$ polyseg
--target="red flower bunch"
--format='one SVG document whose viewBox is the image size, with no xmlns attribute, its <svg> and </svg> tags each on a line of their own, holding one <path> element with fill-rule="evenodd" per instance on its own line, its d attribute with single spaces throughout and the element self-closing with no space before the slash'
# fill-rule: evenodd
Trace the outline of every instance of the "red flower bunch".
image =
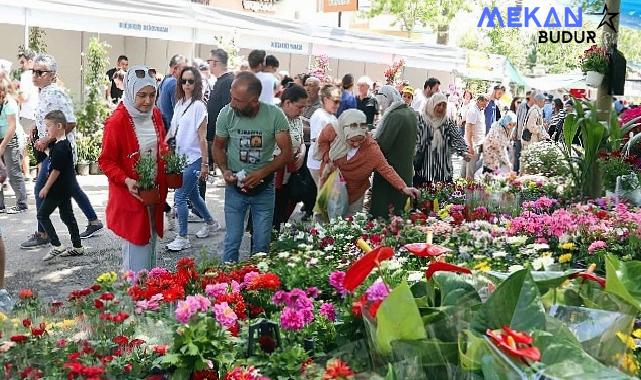
<svg viewBox="0 0 641 380">
<path fill-rule="evenodd" d="M 219 379 L 218 374 L 216 371 L 210 370 L 203 370 L 199 371 L 195 371 L 192 375 L 190 379 L 191 380 L 217 380 Z"/>
<path fill-rule="evenodd" d="M 72 301 L 77 300 L 81 300 L 89 295 L 97 289 L 100 290 L 100 285 L 96 285 L 99 287 L 97 288 L 93 286 L 92 287 L 78 290 L 73 290 L 69 295 L 69 300 Z"/>
<path fill-rule="evenodd" d="M 41 322 L 38 327 L 32 327 L 31 330 L 32 335 L 36 337 L 40 337 L 44 335 L 46 332 L 46 323 L 42 322 Z"/>
<path fill-rule="evenodd" d="M 24 370 L 20 372 L 20 378 L 23 379 L 38 379 L 42 378 L 45 374 L 40 370 L 29 366 L 24 369 Z"/>
<path fill-rule="evenodd" d="M 164 272 L 155 276 L 146 278 L 143 284 L 130 287 L 128 291 L 129 296 L 135 301 L 148 300 L 155 295 L 159 293 L 163 295 L 162 301 L 169 303 L 178 300 L 184 299 L 185 295 L 185 291 L 184 289 L 185 283 L 181 282 L 177 274 L 173 274 L 169 272 Z M 181 279 L 184 280 L 190 276 L 189 271 L 186 270 L 182 272 Z"/>
<path fill-rule="evenodd" d="M 386 69 L 384 75 L 386 79 L 386 83 L 390 85 L 394 84 L 397 78 L 399 72 L 401 71 L 405 64 L 405 62 L 402 58 L 401 60 L 395 62 L 390 66 Z"/>
<path fill-rule="evenodd" d="M 362 294 L 360 298 L 352 302 L 352 314 L 358 318 L 362 318 L 363 310 L 366 310 L 369 315 L 375 319 L 379 308 L 383 301 L 379 300 L 373 302 L 369 302 L 366 294 Z"/>
<path fill-rule="evenodd" d="M 347 364 L 347 363 L 339 358 L 328 361 L 325 368 L 325 372 L 322 377 L 322 380 L 348 380 L 354 378 L 354 373 Z"/>
<path fill-rule="evenodd" d="M 32 290 L 30 289 L 21 289 L 18 293 L 19 300 L 20 299 L 25 300 L 30 298 L 34 298 L 34 294 Z"/>
<path fill-rule="evenodd" d="M 349 291 L 352 292 L 365 280 L 371 271 L 383 261 L 390 259 L 394 254 L 394 250 L 389 247 L 379 247 L 367 253 L 352 264 L 346 272 L 344 283 L 344 288 Z"/>
<path fill-rule="evenodd" d="M 10 337 L 10 341 L 17 343 L 22 343 L 28 340 L 29 338 L 28 336 L 24 335 L 16 335 Z"/>
<path fill-rule="evenodd" d="M 281 282 L 279 276 L 273 273 L 267 273 L 259 274 L 253 278 L 249 284 L 247 284 L 246 290 L 250 291 L 255 290 L 267 289 L 270 290 L 276 290 L 280 288 Z"/>
<path fill-rule="evenodd" d="M 245 302 L 243 296 L 239 293 L 228 293 L 219 296 L 216 298 L 214 304 L 219 304 L 226 301 L 229 306 L 236 314 L 239 320 L 247 320 L 247 310 Z"/>
<path fill-rule="evenodd" d="M 504 352 L 513 357 L 524 361 L 528 360 L 535 361 L 539 361 L 541 356 L 538 348 L 532 345 L 533 341 L 532 337 L 525 333 L 515 331 L 509 328 L 509 326 L 504 326 L 503 329 L 496 332 L 487 328 L 486 335 L 493 341 L 496 346 Z"/>
<path fill-rule="evenodd" d="M 130 316 L 126 313 L 121 311 L 116 314 L 106 313 L 102 313 L 98 316 L 101 320 L 110 321 L 118 324 L 123 322 Z"/>
</svg>

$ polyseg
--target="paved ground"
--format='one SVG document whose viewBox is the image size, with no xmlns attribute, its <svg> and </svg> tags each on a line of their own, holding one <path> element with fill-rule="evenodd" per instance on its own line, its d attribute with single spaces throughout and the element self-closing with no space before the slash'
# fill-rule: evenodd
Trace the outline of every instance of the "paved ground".
<svg viewBox="0 0 641 380">
<path fill-rule="evenodd" d="M 14 215 L 0 214 L 0 225 L 2 229 L 7 252 L 6 265 L 6 288 L 13 296 L 21 288 L 28 287 L 38 291 L 45 299 L 57 299 L 66 296 L 69 291 L 91 284 L 97 275 L 103 272 L 113 270 L 118 271 L 121 267 L 121 259 L 120 252 L 121 240 L 105 228 L 100 235 L 82 241 L 87 250 L 86 256 L 69 258 L 58 258 L 48 263 L 41 262 L 48 248 L 29 251 L 20 249 L 20 244 L 35 231 L 36 221 L 32 182 L 28 182 L 29 194 L 29 210 L 25 213 Z M 174 267 L 177 260 L 183 256 L 196 256 L 202 259 L 220 257 L 224 230 L 204 239 L 197 239 L 194 235 L 203 223 L 189 223 L 189 232 L 193 248 L 178 253 L 168 252 L 165 247 L 175 236 L 174 232 L 167 230 L 163 241 L 159 242 L 158 259 L 158 266 Z M 100 219 L 104 222 L 104 211 L 108 194 L 106 176 L 79 176 L 78 180 L 90 199 Z M 210 210 L 224 226 L 223 209 L 224 188 L 209 184 L 206 199 Z M 70 239 L 65 227 L 60 220 L 56 211 L 52 218 L 62 242 L 67 246 L 71 245 Z M 76 218 L 82 232 L 87 220 L 73 201 Z M 10 186 L 5 192 L 7 207 L 16 204 Z M 247 251 L 249 245 L 245 237 L 241 251 Z M 169 194 L 169 203 L 173 198 L 173 193 Z"/>
</svg>

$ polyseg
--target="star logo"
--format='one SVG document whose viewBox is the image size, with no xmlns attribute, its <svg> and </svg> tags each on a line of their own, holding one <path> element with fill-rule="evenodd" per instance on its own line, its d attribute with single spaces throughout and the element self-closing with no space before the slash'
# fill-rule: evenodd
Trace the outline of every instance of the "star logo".
<svg viewBox="0 0 641 380">
<path fill-rule="evenodd" d="M 610 29 L 616 33 L 617 31 L 614 25 L 614 18 L 618 16 L 620 12 L 609 12 L 609 10 L 607 4 L 605 4 L 604 7 L 603 11 L 600 13 L 593 13 L 596 15 L 603 15 L 603 17 L 599 24 L 597 28 L 598 29 L 605 25 L 609 27 Z"/>
</svg>

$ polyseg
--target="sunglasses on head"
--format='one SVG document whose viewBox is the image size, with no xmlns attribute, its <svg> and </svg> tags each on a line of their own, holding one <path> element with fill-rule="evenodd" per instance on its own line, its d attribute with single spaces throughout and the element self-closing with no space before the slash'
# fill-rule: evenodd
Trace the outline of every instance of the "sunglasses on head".
<svg viewBox="0 0 641 380">
<path fill-rule="evenodd" d="M 146 71 L 142 69 L 138 69 L 134 70 L 135 74 L 137 78 L 141 79 L 145 78 L 146 74 L 148 73 L 150 77 L 155 78 L 156 74 L 156 70 L 151 68 Z"/>
<path fill-rule="evenodd" d="M 52 72 L 49 70 L 33 70 L 33 74 L 37 77 L 41 77 L 44 76 L 45 72 L 46 73 Z"/>
<path fill-rule="evenodd" d="M 195 84 L 195 80 L 193 79 L 181 79 L 180 82 L 183 85 L 188 84 L 192 85 Z"/>
</svg>

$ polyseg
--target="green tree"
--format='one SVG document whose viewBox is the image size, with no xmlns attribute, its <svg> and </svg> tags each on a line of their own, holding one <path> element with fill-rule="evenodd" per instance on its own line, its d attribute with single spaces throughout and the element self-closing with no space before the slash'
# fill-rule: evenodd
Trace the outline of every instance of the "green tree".
<svg viewBox="0 0 641 380">
<path fill-rule="evenodd" d="M 104 95 L 109 82 L 105 74 L 109 65 L 108 50 L 109 46 L 106 42 L 101 42 L 95 37 L 90 40 L 87 50 L 82 53 L 83 65 L 82 69 L 85 88 L 85 99 L 77 115 L 77 128 L 79 133 L 83 136 L 90 138 L 97 138 L 96 134 L 100 131 L 105 119 L 109 113 L 109 108 Z"/>
<path fill-rule="evenodd" d="M 45 41 L 46 33 L 44 29 L 37 27 L 32 27 L 29 29 L 28 48 L 36 53 L 46 53 L 47 46 Z M 19 45 L 18 50 L 19 52 L 23 52 L 26 50 L 24 45 Z"/>
<path fill-rule="evenodd" d="M 437 44 L 447 44 L 449 41 L 449 32 L 450 24 L 456 15 L 462 11 L 470 11 L 469 2 L 465 0 L 372 0 L 371 9 L 368 15 L 372 17 L 384 14 L 392 14 L 396 19 L 395 25 L 400 25 L 402 29 L 407 32 L 409 37 L 417 25 L 430 26 L 437 35 Z"/>
<path fill-rule="evenodd" d="M 620 28 L 618 35 L 618 49 L 623 53 L 626 58 L 628 62 L 641 62 L 641 30 L 636 30 L 628 28 Z"/>
</svg>

